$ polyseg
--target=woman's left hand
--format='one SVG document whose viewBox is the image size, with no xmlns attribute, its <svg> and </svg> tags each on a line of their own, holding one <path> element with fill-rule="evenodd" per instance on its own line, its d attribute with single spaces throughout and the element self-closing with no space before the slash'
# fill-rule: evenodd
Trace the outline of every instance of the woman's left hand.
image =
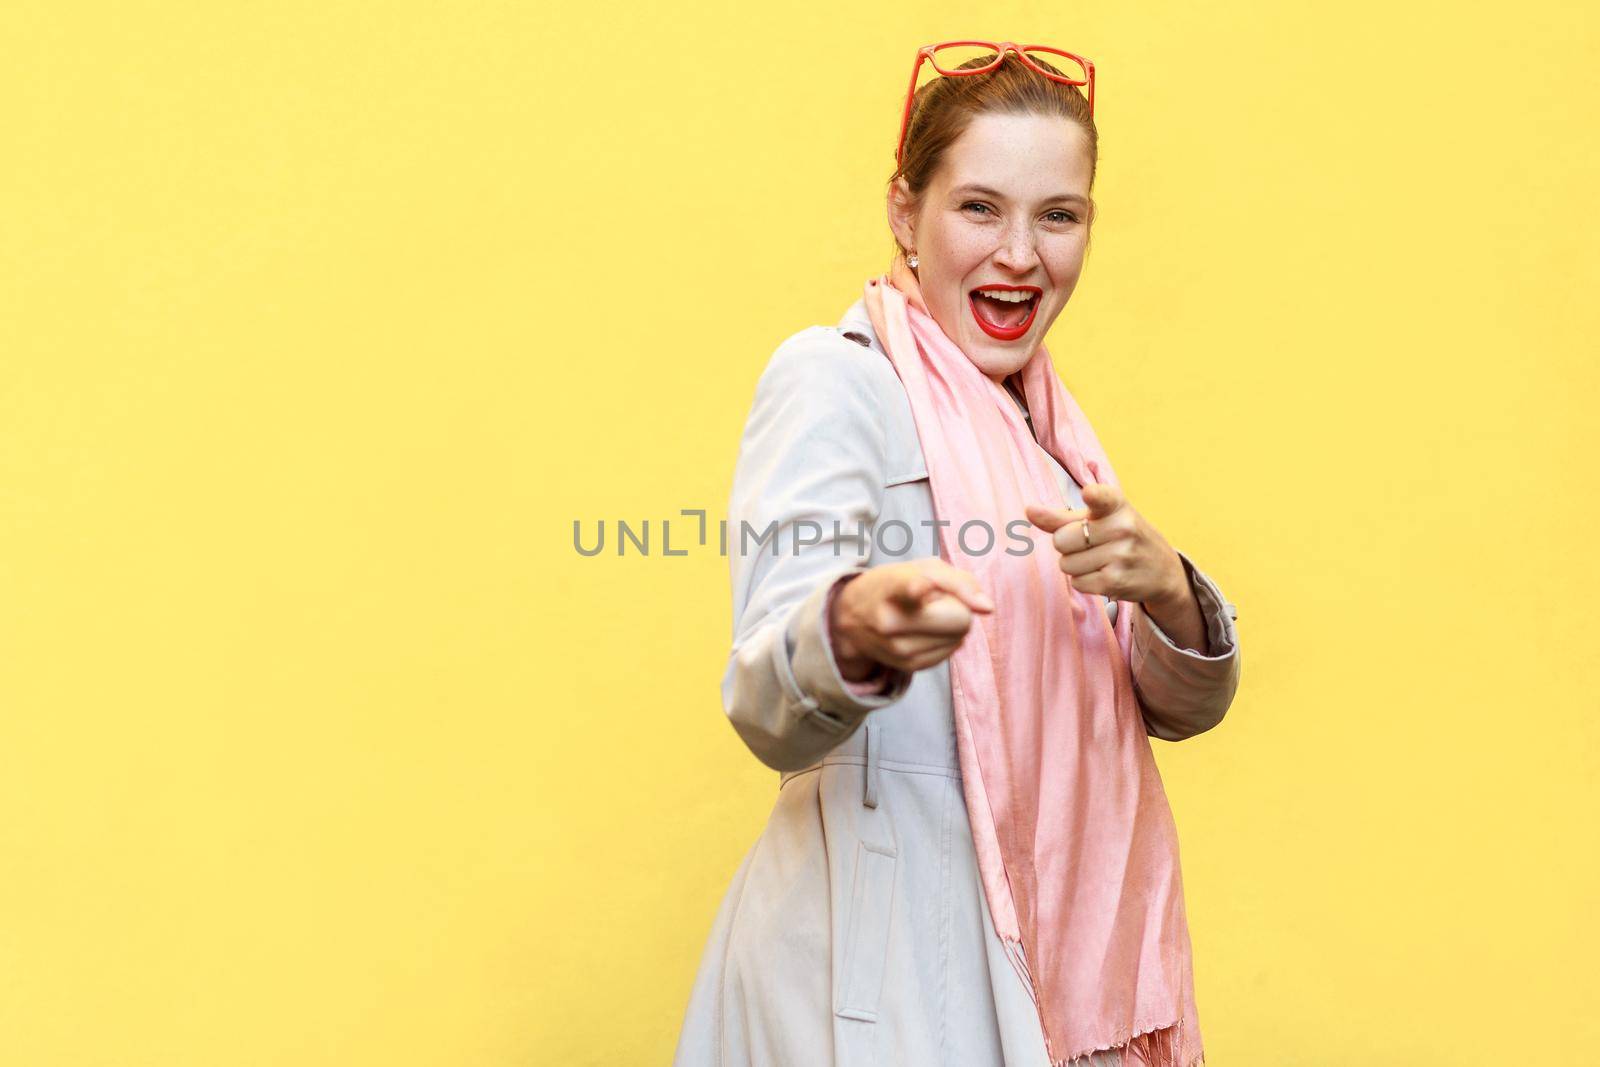
<svg viewBox="0 0 1600 1067">
<path fill-rule="evenodd" d="M 1139 602 L 1154 606 L 1179 604 L 1189 594 L 1187 575 L 1181 559 L 1161 534 L 1131 505 L 1117 487 L 1102 483 L 1091 483 L 1083 487 L 1084 510 L 1027 504 L 1026 513 L 1030 522 L 1053 535 L 1053 544 L 1061 554 L 1060 566 L 1078 590 L 1120 601 Z M 1087 523 L 1089 538 L 1086 545 L 1084 530 Z"/>
</svg>

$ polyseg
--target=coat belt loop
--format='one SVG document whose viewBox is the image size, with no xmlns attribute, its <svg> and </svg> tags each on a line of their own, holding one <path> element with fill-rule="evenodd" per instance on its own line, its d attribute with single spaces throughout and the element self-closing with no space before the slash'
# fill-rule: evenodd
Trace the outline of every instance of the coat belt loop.
<svg viewBox="0 0 1600 1067">
<path fill-rule="evenodd" d="M 878 772 L 879 750 L 881 746 L 881 738 L 875 743 L 873 727 L 868 724 L 863 727 L 865 734 L 866 761 L 865 774 L 865 786 L 863 802 L 866 807 L 873 808 L 878 807 Z"/>
</svg>

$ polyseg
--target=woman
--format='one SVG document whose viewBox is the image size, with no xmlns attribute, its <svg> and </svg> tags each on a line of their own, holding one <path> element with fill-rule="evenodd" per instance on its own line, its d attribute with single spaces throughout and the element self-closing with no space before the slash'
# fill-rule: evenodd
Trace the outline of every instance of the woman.
<svg viewBox="0 0 1600 1067">
<path fill-rule="evenodd" d="M 728 516 L 736 637 L 722 687 L 726 714 L 755 757 L 783 773 L 769 823 L 736 872 L 713 925 L 676 1050 L 678 1066 L 862 1064 L 1191 1067 L 1202 1059 L 1174 827 L 1147 737 L 1178 741 L 1216 726 L 1231 702 L 1240 675 L 1234 610 L 1215 585 L 1128 503 L 1085 417 L 1057 378 L 1041 340 L 1075 288 L 1088 244 L 1096 154 L 1091 64 L 1080 80 L 1006 42 L 962 65 L 940 61 L 942 45 L 920 51 L 942 74 L 910 96 L 887 203 L 897 256 L 834 327 L 808 327 L 781 344 L 761 377 L 742 441 Z"/>
</svg>

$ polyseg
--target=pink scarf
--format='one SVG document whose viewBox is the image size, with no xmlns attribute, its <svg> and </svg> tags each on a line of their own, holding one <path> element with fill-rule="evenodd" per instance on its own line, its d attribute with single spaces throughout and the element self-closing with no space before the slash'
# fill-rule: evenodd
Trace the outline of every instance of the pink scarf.
<svg viewBox="0 0 1600 1067">
<path fill-rule="evenodd" d="M 929 314 L 915 276 L 898 256 L 889 275 L 867 281 L 864 300 L 873 325 L 907 391 L 931 482 L 943 558 L 975 574 L 997 607 L 990 615 L 975 615 L 968 636 L 949 660 L 960 769 L 982 880 L 995 930 L 1037 1006 L 1051 1064 L 1060 1067 L 1093 1051 L 1122 1047 L 1125 1065 L 1188 1067 L 1203 1063 L 1175 825 L 1132 687 L 1130 664 L 1132 605 L 1122 604 L 1113 627 L 1102 598 L 1077 591 L 1061 570 L 1050 535 L 1025 522 L 1024 503 L 1065 504 L 1046 450 L 1081 484 L 1118 482 L 1096 436 L 1041 345 L 1019 374 L 1038 441 L 1006 391 L 971 362 Z M 1006 554 L 1020 550 L 1012 531 L 1035 542 L 1028 555 Z M 972 519 L 982 519 L 995 534 L 992 548 L 981 525 L 959 532 Z"/>
</svg>

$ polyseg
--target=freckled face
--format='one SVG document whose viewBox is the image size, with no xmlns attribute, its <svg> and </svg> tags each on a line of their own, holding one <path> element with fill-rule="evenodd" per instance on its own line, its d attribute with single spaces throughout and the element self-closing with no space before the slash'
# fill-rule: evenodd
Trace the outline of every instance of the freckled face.
<svg viewBox="0 0 1600 1067">
<path fill-rule="evenodd" d="M 1078 125 L 1060 116 L 983 114 L 974 117 L 962 135 L 949 147 L 914 216 L 906 211 L 904 180 L 899 181 L 900 197 L 890 196 L 890 222 L 903 246 L 917 251 L 919 284 L 932 317 L 977 367 L 999 382 L 1030 360 L 1074 290 L 1083 266 L 1090 224 L 1090 164 L 1086 135 Z M 1005 318 L 1005 306 L 974 299 L 972 293 L 983 286 L 1032 286 L 1041 290 L 1030 324 L 1016 339 L 1002 339 L 983 327 L 980 316 Z"/>
</svg>

